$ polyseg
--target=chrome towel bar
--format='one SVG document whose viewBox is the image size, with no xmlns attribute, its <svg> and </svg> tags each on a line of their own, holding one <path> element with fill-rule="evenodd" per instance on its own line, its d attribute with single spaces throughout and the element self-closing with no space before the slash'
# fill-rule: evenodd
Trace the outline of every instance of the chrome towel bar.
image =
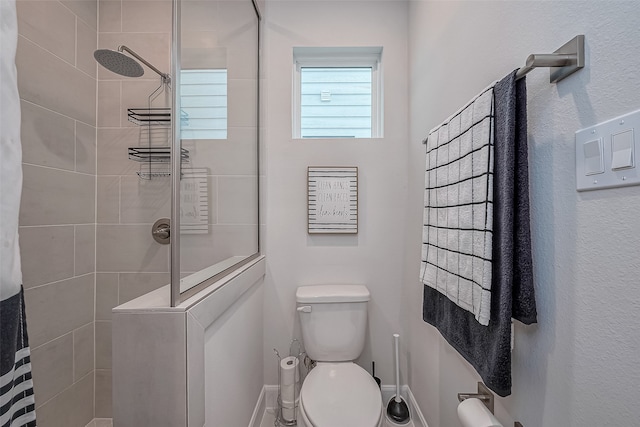
<svg viewBox="0 0 640 427">
<path fill-rule="evenodd" d="M 578 35 L 551 54 L 532 54 L 527 58 L 525 66 L 519 69 L 516 75 L 516 79 L 519 80 L 535 68 L 542 67 L 550 67 L 550 83 L 556 83 L 582 68 L 585 64 L 584 35 Z"/>
</svg>

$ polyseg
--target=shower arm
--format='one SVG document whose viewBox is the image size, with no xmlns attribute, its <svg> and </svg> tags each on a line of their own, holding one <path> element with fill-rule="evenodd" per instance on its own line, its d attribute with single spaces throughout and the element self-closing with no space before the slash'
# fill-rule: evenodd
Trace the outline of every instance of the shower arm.
<svg viewBox="0 0 640 427">
<path fill-rule="evenodd" d="M 124 45 L 120 45 L 118 48 L 118 51 L 121 52 L 125 51 L 131 55 L 144 64 L 152 70 L 161 76 L 163 83 L 171 83 L 171 78 L 169 74 L 163 73 L 131 49 Z"/>
</svg>

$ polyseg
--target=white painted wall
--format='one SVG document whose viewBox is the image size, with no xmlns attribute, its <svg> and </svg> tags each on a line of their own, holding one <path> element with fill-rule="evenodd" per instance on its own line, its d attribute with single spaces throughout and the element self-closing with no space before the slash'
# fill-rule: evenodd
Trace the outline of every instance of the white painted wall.
<svg viewBox="0 0 640 427">
<path fill-rule="evenodd" d="M 640 187 L 579 193 L 575 191 L 574 160 L 574 131 L 640 108 L 638 70 L 640 66 L 640 9 L 637 1 L 463 2 L 410 1 L 410 93 L 411 129 L 409 149 L 409 206 L 407 220 L 405 295 L 410 308 L 409 336 L 410 385 L 431 427 L 459 426 L 455 416 L 456 392 L 473 391 L 478 377 L 463 359 L 428 325 L 421 320 L 421 287 L 418 283 L 424 147 L 419 143 L 426 133 L 485 86 L 523 64 L 528 54 L 551 52 L 577 34 L 586 34 L 587 68 L 556 85 L 548 84 L 548 70 L 534 70 L 528 77 L 532 224 L 539 324 L 533 327 L 517 326 L 513 370 L 513 395 L 496 403 L 498 416 L 505 426 L 511 426 L 514 418 L 526 427 L 549 426 L 609 426 L 636 425 L 640 422 L 637 395 L 640 373 L 636 360 L 640 347 L 637 316 L 640 299 L 640 237 L 636 234 L 640 228 Z"/>
<path fill-rule="evenodd" d="M 262 350 L 262 309 L 263 293 L 259 282 L 244 294 L 204 331 L 204 349 L 205 367 L 204 371 L 205 387 L 205 427 L 223 426 L 244 426 L 249 424 L 255 404 L 262 389 L 262 367 L 259 356 Z"/>
<path fill-rule="evenodd" d="M 377 362 L 377 373 L 385 383 L 392 383 L 392 334 L 400 329 L 402 311 L 401 282 L 403 271 L 404 223 L 407 182 L 408 99 L 407 94 L 407 3 L 394 1 L 268 1 L 266 9 L 264 62 L 266 81 L 265 117 L 266 131 L 265 150 L 267 175 L 266 186 L 266 238 L 267 272 L 264 288 L 264 367 L 266 384 L 277 384 L 277 371 L 273 347 L 286 354 L 291 338 L 301 336 L 295 308 L 295 291 L 298 286 L 323 283 L 365 283 L 371 292 L 369 331 L 365 351 L 359 363 L 369 370 L 372 357 Z M 383 46 L 385 137 L 378 139 L 338 140 L 291 140 L 292 53 L 293 46 Z M 359 166 L 359 232 L 356 236 L 307 235 L 306 181 L 307 166 L 334 166 Z"/>
</svg>

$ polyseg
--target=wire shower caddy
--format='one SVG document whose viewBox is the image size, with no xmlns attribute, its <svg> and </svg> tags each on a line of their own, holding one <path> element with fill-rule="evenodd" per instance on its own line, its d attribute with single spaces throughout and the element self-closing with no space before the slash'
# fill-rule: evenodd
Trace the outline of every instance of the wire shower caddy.
<svg viewBox="0 0 640 427">
<path fill-rule="evenodd" d="M 146 140 L 146 145 L 128 148 L 128 159 L 141 163 L 137 175 L 142 179 L 151 179 L 155 177 L 170 177 L 169 165 L 171 158 L 171 149 L 169 145 L 171 126 L 171 107 L 151 107 L 153 101 L 163 93 L 165 86 L 170 84 L 163 79 L 159 87 L 148 96 L 147 108 L 128 108 L 127 113 L 128 121 L 140 126 L 140 142 Z M 181 147 L 180 157 L 183 164 L 189 162 L 189 151 Z"/>
</svg>

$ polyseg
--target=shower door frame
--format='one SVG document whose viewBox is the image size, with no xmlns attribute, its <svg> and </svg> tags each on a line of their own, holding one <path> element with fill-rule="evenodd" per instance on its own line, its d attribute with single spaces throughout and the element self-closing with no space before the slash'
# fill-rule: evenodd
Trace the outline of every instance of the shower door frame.
<svg viewBox="0 0 640 427">
<path fill-rule="evenodd" d="M 180 246 L 180 201 L 181 157 L 173 154 L 181 152 L 182 145 L 180 123 L 176 118 L 180 114 L 172 114 L 171 119 L 171 235 L 170 252 L 170 271 L 171 307 L 176 307 L 182 302 L 241 267 L 261 256 L 260 227 L 261 222 L 260 205 L 260 88 L 261 59 L 260 54 L 262 23 L 262 16 L 257 0 L 246 0 L 252 2 L 256 14 L 257 24 L 257 47 L 256 51 L 257 59 L 256 84 L 256 175 L 257 197 L 256 203 L 257 219 L 256 252 L 237 263 L 202 281 L 184 292 L 180 292 L 181 269 Z M 172 40 L 171 45 L 172 91 L 172 112 L 180 111 L 180 78 L 181 64 L 180 60 L 181 38 L 181 12 L 182 0 L 173 0 L 172 7 Z"/>
</svg>

